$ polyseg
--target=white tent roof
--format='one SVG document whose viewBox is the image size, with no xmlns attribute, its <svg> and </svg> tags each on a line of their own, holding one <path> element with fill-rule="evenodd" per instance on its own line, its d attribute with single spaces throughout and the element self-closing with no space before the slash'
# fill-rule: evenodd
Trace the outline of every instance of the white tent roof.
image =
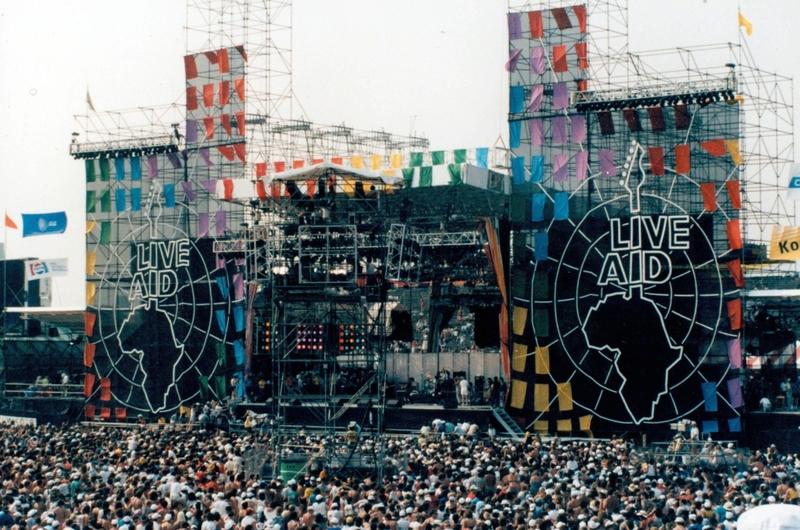
<svg viewBox="0 0 800 530">
<path fill-rule="evenodd" d="M 767 505 L 761 505 L 746 511 L 739 516 L 737 523 L 737 530 L 795 530 L 800 528 L 800 507 L 787 504 L 771 504 Z"/>
<path fill-rule="evenodd" d="M 281 182 L 288 181 L 303 181 L 330 175 L 340 176 L 344 178 L 351 178 L 365 180 L 380 181 L 386 184 L 395 186 L 400 185 L 403 181 L 402 177 L 391 175 L 386 175 L 380 172 L 351 168 L 325 161 L 319 164 L 274 174 L 271 178 L 265 178 L 265 182 L 277 181 Z"/>
</svg>

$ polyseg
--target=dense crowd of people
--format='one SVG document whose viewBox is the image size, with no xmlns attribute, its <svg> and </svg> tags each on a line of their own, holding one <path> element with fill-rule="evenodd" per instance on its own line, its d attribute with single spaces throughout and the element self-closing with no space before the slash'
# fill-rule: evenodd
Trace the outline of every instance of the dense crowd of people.
<svg viewBox="0 0 800 530">
<path fill-rule="evenodd" d="M 737 518 L 753 505 L 799 502 L 795 478 L 800 469 L 798 456 L 781 454 L 773 446 L 763 452 L 733 450 L 719 460 L 684 459 L 638 447 L 622 439 L 570 441 L 529 436 L 523 441 L 499 438 L 475 425 L 458 425 L 449 432 L 437 425 L 423 429 L 419 435 L 384 438 L 382 444 L 366 435 L 346 440 L 303 434 L 279 444 L 269 444 L 270 432 L 233 432 L 174 425 L 122 427 L 73 425 L 38 426 L 0 425 L 0 478 L 3 488 L 0 510 L 0 526 L 21 530 L 180 530 L 422 530 L 649 529 L 702 530 L 735 528 Z M 381 468 L 350 473 L 330 468 L 322 450 L 376 454 L 375 446 L 383 446 Z M 270 447 L 278 447 L 288 456 L 317 455 L 296 475 L 281 477 L 260 464 L 269 459 Z"/>
</svg>

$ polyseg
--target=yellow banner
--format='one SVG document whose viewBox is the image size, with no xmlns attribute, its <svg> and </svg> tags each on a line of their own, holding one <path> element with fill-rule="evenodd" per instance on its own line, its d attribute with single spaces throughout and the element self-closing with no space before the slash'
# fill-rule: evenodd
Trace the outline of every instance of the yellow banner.
<svg viewBox="0 0 800 530">
<path fill-rule="evenodd" d="M 96 292 L 96 284 L 91 282 L 86 282 L 86 305 L 93 305 L 94 299 Z"/>
<path fill-rule="evenodd" d="M 382 162 L 382 156 L 380 155 L 371 155 L 370 158 L 370 168 L 373 170 L 378 170 L 381 168 Z"/>
<path fill-rule="evenodd" d="M 744 162 L 744 160 L 740 153 L 739 146 L 739 139 L 735 139 L 731 140 L 724 140 L 729 154 L 734 164 L 738 166 Z"/>
<path fill-rule="evenodd" d="M 573 402 L 571 385 L 570 381 L 565 383 L 557 383 L 556 387 L 560 411 L 571 411 L 573 408 Z"/>
<path fill-rule="evenodd" d="M 549 349 L 546 345 L 542 347 L 537 347 L 535 351 L 535 373 L 538 375 L 545 375 L 550 373 L 549 364 L 550 364 L 549 353 Z"/>
<path fill-rule="evenodd" d="M 545 412 L 549 411 L 549 388 L 547 384 L 534 384 L 534 411 L 539 412 Z"/>
<path fill-rule="evenodd" d="M 514 306 L 513 315 L 512 314 L 513 324 L 513 333 L 516 335 L 523 335 L 525 328 L 526 320 L 527 322 L 528 309 L 525 307 Z"/>
<path fill-rule="evenodd" d="M 512 370 L 519 372 L 524 372 L 525 370 L 528 351 L 527 345 L 515 343 L 512 354 Z"/>
<path fill-rule="evenodd" d="M 572 419 L 558 419 L 557 422 L 557 430 L 560 432 L 568 432 L 572 431 Z"/>
<path fill-rule="evenodd" d="M 518 380 L 512 380 L 511 391 L 510 407 L 512 408 L 523 409 L 524 407 L 525 399 L 527 391 L 527 382 Z"/>
<path fill-rule="evenodd" d="M 402 153 L 393 153 L 391 154 L 390 155 L 390 167 L 396 169 L 401 168 L 402 166 Z"/>
<path fill-rule="evenodd" d="M 534 431 L 539 432 L 548 432 L 549 427 L 548 422 L 547 420 L 536 420 L 533 425 Z"/>
<path fill-rule="evenodd" d="M 86 275 L 91 275 L 95 274 L 95 269 L 97 257 L 97 252 L 86 252 Z"/>
<path fill-rule="evenodd" d="M 774 226 L 771 239 L 769 257 L 770 260 L 777 260 L 788 261 L 800 259 L 800 228 L 796 227 L 788 227 Z"/>
</svg>

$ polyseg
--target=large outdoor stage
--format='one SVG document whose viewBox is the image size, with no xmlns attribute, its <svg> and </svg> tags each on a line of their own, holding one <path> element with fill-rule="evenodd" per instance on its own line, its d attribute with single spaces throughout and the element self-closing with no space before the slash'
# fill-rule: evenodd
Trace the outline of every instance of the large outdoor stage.
<svg viewBox="0 0 800 530">
<path fill-rule="evenodd" d="M 70 154 L 84 167 L 86 191 L 86 305 L 63 320 L 30 310 L 7 320 L 3 360 L 6 408 L 47 418 L 125 422 L 139 415 L 151 421 L 217 401 L 268 414 L 278 434 L 309 425 L 333 435 L 354 421 L 375 431 L 417 429 L 435 419 L 497 425 L 500 432 L 587 436 L 646 435 L 650 440 L 669 439 L 678 422 L 697 421 L 703 436 L 762 445 L 769 440 L 793 449 L 797 412 L 752 413 L 759 399 L 778 396 L 787 380 L 797 383 L 796 330 L 800 316 L 793 299 L 771 300 L 769 291 L 798 286 L 794 263 L 771 261 L 767 246 L 773 224 L 794 224 L 794 202 L 775 201 L 775 178 L 788 170 L 793 146 L 792 106 L 773 94 L 791 94 L 791 80 L 761 71 L 746 51 L 732 45 L 647 54 L 628 54 L 626 2 L 599 0 L 593 6 L 550 0 L 532 8 L 529 2 L 510 2 L 506 59 L 496 67 L 508 75 L 507 129 L 493 146 L 432 150 L 427 138 L 317 124 L 275 115 L 278 93 L 264 94 L 274 72 L 275 42 L 269 27 L 248 28 L 252 20 L 274 21 L 269 3 L 255 4 L 233 32 L 206 25 L 220 14 L 194 20 L 201 36 L 177 62 L 185 75 L 185 106 L 171 108 L 178 116 L 134 128 L 115 115 L 92 114 L 70 146 Z M 77 396 L 24 396 L 38 375 L 54 381 L 64 373 L 81 386 Z M 452 394 L 466 389 L 471 405 L 452 407 Z M 644 64 L 650 60 L 672 66 L 657 73 Z M 24 392 L 9 394 L 9 382 Z"/>
</svg>

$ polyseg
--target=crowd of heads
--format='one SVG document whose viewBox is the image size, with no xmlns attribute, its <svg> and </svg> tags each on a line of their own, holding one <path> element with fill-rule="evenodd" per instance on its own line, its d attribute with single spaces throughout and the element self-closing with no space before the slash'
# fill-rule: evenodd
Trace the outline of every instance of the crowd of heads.
<svg viewBox="0 0 800 530">
<path fill-rule="evenodd" d="M 419 435 L 373 437 L 360 433 L 358 439 L 307 434 L 272 440 L 270 432 L 231 432 L 188 426 L 37 426 L 3 425 L 0 429 L 0 477 L 3 487 L 0 526 L 34 530 L 408 530 L 663 529 L 734 529 L 739 516 L 754 505 L 798 502 L 795 480 L 800 467 L 797 455 L 780 454 L 775 448 L 751 452 L 730 447 L 717 458 L 700 458 L 710 454 L 702 448 L 684 455 L 638 447 L 625 440 L 566 440 L 528 435 L 524 441 L 494 437 L 472 425 L 446 433 L 425 428 Z M 291 460 L 309 463 L 294 474 L 272 463 Z M 372 462 L 372 467 L 339 467 L 343 463 Z"/>
</svg>

